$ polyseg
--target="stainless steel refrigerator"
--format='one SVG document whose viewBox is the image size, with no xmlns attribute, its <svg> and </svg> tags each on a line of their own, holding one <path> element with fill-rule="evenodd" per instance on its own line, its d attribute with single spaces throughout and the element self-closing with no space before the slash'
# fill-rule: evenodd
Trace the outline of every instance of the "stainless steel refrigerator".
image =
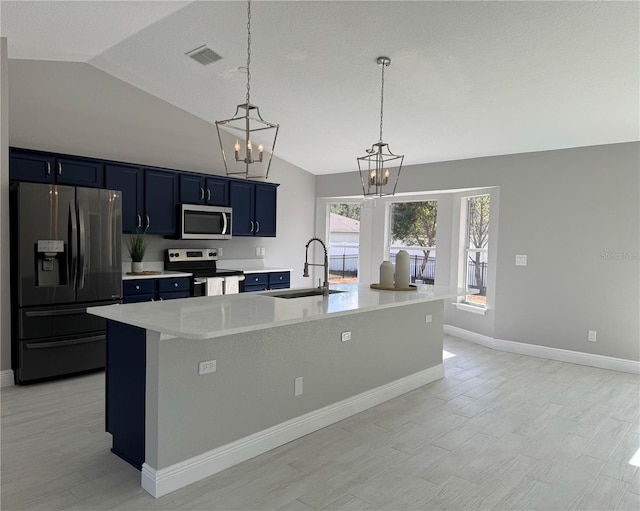
<svg viewBox="0 0 640 511">
<path fill-rule="evenodd" d="M 105 364 L 105 320 L 86 313 L 86 307 L 119 303 L 122 297 L 121 250 L 122 216 L 120 191 L 19 182 L 11 184 L 11 231 L 12 363 L 16 383 L 26 383 L 103 368 Z"/>
</svg>

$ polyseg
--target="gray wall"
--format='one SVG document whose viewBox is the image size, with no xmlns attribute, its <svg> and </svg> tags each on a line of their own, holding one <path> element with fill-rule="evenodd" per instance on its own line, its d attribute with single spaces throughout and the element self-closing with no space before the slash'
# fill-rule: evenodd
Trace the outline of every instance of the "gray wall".
<svg viewBox="0 0 640 511">
<path fill-rule="evenodd" d="M 18 60 L 8 60 L 9 98 L 9 145 L 14 146 L 123 161 L 214 174 L 225 174 L 215 126 L 86 64 L 80 63 Z M 303 268 L 305 243 L 314 231 L 315 176 L 274 156 L 269 181 L 281 183 L 278 192 L 278 238 L 239 238 L 214 243 L 224 249 L 223 259 L 242 259 L 255 258 L 255 247 L 266 247 L 264 264 L 268 266 Z M 3 306 L 2 369 L 10 369 L 9 308 Z M 154 236 L 147 260 L 162 260 L 162 250 L 177 243 Z M 301 270 L 292 273 L 292 286 L 308 285 L 308 281 L 301 278 Z M 3 234 L 2 261 L 8 260 L 8 248 Z M 7 197 L 7 189 L 2 188 L 2 205 Z M 5 180 L 9 170 L 3 168 L 2 175 Z M 280 135 L 293 128 L 283 127 Z M 3 122 L 8 117 L 3 109 Z M 8 75 L 4 66 L 2 77 Z"/>
<path fill-rule="evenodd" d="M 8 142 L 9 138 L 8 127 L 8 74 L 7 39 L 3 37 L 0 40 L 0 341 L 0 370 L 10 369 L 11 365 L 10 330 L 10 305 L 9 240 L 9 215 L 8 192 Z"/>
<path fill-rule="evenodd" d="M 399 192 L 450 190 L 469 188 L 499 187 L 499 209 L 495 296 L 495 309 L 485 321 L 468 313 L 447 311 L 446 319 L 448 323 L 499 339 L 640 361 L 640 260 L 640 223 L 639 194 L 640 142 L 511 155 L 411 166 L 404 169 L 398 188 Z M 317 177 L 317 197 L 335 197 L 360 194 L 359 178 L 357 172 Z M 516 267 L 513 262 L 516 254 L 528 254 L 528 267 Z M 597 330 L 597 343 L 587 342 L 588 330 Z"/>
<path fill-rule="evenodd" d="M 161 469 L 302 415 L 435 366 L 442 363 L 443 304 L 441 300 L 340 316 L 219 338 L 200 340 L 171 339 L 147 341 L 147 392 L 145 462 L 153 468 Z M 200 360 L 217 360 L 217 372 L 199 376 L 197 370 Z M 302 396 L 294 397 L 294 379 L 300 376 L 304 378 Z M 341 343 L 341 331 L 352 331 L 352 340 Z M 433 322 L 425 325 L 424 314 L 433 315 Z M 275 307 L 287 307 L 287 303 L 274 303 Z"/>
</svg>

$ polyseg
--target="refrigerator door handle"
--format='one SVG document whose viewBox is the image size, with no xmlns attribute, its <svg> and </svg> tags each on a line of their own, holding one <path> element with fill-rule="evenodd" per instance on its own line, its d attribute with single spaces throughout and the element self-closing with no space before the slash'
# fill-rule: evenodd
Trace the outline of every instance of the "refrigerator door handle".
<svg viewBox="0 0 640 511">
<path fill-rule="evenodd" d="M 84 212 L 81 206 L 78 204 L 78 215 L 79 233 L 78 240 L 79 238 L 78 267 L 78 289 L 84 289 L 86 267 L 86 234 L 84 216 Z"/>
<path fill-rule="evenodd" d="M 76 287 L 78 263 L 77 259 L 78 251 L 77 219 L 73 204 L 70 204 L 69 208 L 70 228 L 71 230 L 69 239 L 70 243 L 70 266 L 69 270 L 70 278 L 70 285 L 74 288 Z"/>
</svg>

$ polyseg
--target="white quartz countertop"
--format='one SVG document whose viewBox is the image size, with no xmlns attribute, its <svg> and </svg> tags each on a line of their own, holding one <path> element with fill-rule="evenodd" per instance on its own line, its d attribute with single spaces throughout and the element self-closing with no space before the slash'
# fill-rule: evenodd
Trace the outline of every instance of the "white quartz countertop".
<svg viewBox="0 0 640 511">
<path fill-rule="evenodd" d="M 194 274 L 190 273 L 173 271 L 161 271 L 161 273 L 155 274 L 133 274 L 123 273 L 122 280 L 129 280 L 148 279 L 167 278 L 186 277 L 190 277 Z"/>
<path fill-rule="evenodd" d="M 262 267 L 264 268 L 254 269 L 243 269 L 244 273 L 248 273 L 253 274 L 258 273 L 262 273 L 285 272 L 291 272 L 292 270 L 291 268 L 271 267 Z"/>
<path fill-rule="evenodd" d="M 202 339 L 218 337 L 337 316 L 416 303 L 446 299 L 472 293 L 468 290 L 438 286 L 427 286 L 415 291 L 385 291 L 371 289 L 368 284 L 340 284 L 330 288 L 347 291 L 343 293 L 288 299 L 269 296 L 277 291 L 191 298 L 95 307 L 88 308 L 87 312 L 112 320 L 159 332 L 165 337 L 179 337 L 191 339 Z M 288 293 L 293 290 L 281 290 Z"/>
</svg>

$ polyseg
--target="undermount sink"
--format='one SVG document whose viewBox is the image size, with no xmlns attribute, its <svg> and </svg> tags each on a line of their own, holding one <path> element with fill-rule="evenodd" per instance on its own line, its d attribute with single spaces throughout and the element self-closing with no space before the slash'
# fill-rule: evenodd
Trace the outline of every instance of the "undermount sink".
<svg viewBox="0 0 640 511">
<path fill-rule="evenodd" d="M 317 296 L 323 295 L 323 290 L 318 288 L 311 289 L 297 289 L 273 293 L 265 293 L 269 296 L 277 298 L 291 299 L 295 298 Z M 329 289 L 329 294 L 340 293 L 344 293 L 344 291 Z"/>
</svg>

